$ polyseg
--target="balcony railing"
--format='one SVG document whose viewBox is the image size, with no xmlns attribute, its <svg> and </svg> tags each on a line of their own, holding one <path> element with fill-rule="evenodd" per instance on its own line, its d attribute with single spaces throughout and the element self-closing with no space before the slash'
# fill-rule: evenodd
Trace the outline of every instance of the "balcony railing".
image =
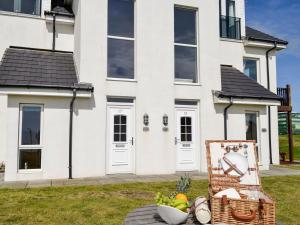
<svg viewBox="0 0 300 225">
<path fill-rule="evenodd" d="M 240 40 L 241 38 L 241 19 L 236 17 L 226 16 L 221 15 L 220 18 L 220 37 L 222 38 L 235 39 Z"/>
<path fill-rule="evenodd" d="M 290 85 L 287 85 L 286 88 L 277 88 L 277 95 L 281 97 L 282 97 L 281 104 L 281 105 L 278 109 L 279 112 L 285 112 L 290 111 L 292 110 L 291 93 L 291 89 Z"/>
</svg>

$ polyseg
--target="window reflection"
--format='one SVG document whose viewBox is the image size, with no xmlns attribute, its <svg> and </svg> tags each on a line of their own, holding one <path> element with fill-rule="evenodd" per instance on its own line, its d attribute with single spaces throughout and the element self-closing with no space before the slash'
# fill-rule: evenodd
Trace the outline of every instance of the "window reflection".
<svg viewBox="0 0 300 225">
<path fill-rule="evenodd" d="M 10 12 L 14 11 L 14 1 L 12 0 L 0 0 L 0 10 L 3 11 L 12 11 Z"/>
<path fill-rule="evenodd" d="M 39 107 L 25 106 L 23 107 L 22 118 L 22 136 L 21 144 L 24 145 L 39 145 L 40 143 L 40 135 L 41 115 L 41 108 Z"/>
<path fill-rule="evenodd" d="M 197 72 L 197 48 L 188 47 L 180 46 L 175 46 L 175 78 L 182 81 L 189 82 L 196 82 Z"/>
<path fill-rule="evenodd" d="M 179 8 L 175 8 L 175 43 L 190 44 L 195 45 L 196 43 L 196 19 L 195 21 L 196 15 L 196 11 L 194 10 L 185 9 Z"/>
<path fill-rule="evenodd" d="M 244 71 L 245 75 L 246 75 L 254 80 L 258 81 L 257 80 L 257 60 L 253 59 L 245 59 L 244 62 Z"/>
</svg>

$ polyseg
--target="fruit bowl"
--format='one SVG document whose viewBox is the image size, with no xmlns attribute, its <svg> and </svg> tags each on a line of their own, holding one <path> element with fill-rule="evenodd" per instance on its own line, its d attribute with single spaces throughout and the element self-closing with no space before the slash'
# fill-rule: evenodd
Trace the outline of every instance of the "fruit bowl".
<svg viewBox="0 0 300 225">
<path fill-rule="evenodd" d="M 162 205 L 161 205 L 157 207 L 157 209 L 158 213 L 163 220 L 167 223 L 171 225 L 176 225 L 180 224 L 184 222 L 188 219 L 189 213 L 186 213 L 176 208 L 168 206 Z"/>
</svg>

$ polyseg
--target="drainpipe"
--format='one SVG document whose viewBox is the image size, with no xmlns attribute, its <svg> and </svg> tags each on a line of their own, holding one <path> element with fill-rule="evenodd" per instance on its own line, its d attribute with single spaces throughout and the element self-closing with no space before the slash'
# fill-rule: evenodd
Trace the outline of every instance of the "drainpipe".
<svg viewBox="0 0 300 225">
<path fill-rule="evenodd" d="M 272 151 L 272 144 L 271 127 L 271 108 L 272 107 L 268 106 L 268 119 L 269 141 L 269 148 L 270 162 L 271 166 L 273 164 Z M 277 47 L 277 42 L 274 42 L 274 46 L 268 50 L 267 49 L 266 56 L 267 74 L 267 87 L 271 92 L 270 85 L 270 78 L 269 61 L 269 56 L 270 52 L 276 49 Z"/>
<path fill-rule="evenodd" d="M 233 99 L 234 98 L 230 97 L 230 103 L 229 105 L 225 107 L 224 112 L 224 136 L 225 140 L 228 140 L 227 123 L 228 115 L 228 110 L 233 104 Z"/>
<path fill-rule="evenodd" d="M 72 179 L 72 160 L 73 142 L 73 119 L 74 107 L 74 103 L 76 99 L 77 95 L 77 90 L 75 87 L 73 90 L 73 95 L 72 99 L 70 103 L 70 113 L 69 130 L 69 179 Z"/>
<path fill-rule="evenodd" d="M 56 42 L 56 15 L 57 14 L 53 13 L 53 37 L 52 50 L 54 51 L 56 47 L 55 48 Z"/>
</svg>

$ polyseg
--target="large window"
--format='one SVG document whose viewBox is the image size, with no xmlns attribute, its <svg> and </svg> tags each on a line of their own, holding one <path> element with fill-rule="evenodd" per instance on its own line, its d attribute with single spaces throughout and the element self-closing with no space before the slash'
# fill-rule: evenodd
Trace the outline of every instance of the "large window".
<svg viewBox="0 0 300 225">
<path fill-rule="evenodd" d="M 196 83 L 198 75 L 197 68 L 197 51 L 198 53 L 197 44 L 197 24 L 196 20 L 197 16 L 197 11 L 193 9 L 189 9 L 185 8 L 175 7 L 174 14 L 174 30 L 175 38 L 174 36 L 175 60 L 175 81 L 180 82 L 188 82 L 192 83 L 192 82 Z"/>
<path fill-rule="evenodd" d="M 248 112 L 245 114 L 246 120 L 246 140 L 255 140 L 257 144 L 256 149 L 257 157 L 260 162 L 260 143 L 258 131 L 259 131 L 258 118 L 258 113 L 256 112 Z"/>
<path fill-rule="evenodd" d="M 35 15 L 40 15 L 41 4 L 41 0 L 0 0 L 0 10 L 3 11 L 7 11 L 21 13 Z"/>
<path fill-rule="evenodd" d="M 22 170 L 37 169 L 41 169 L 41 154 L 42 150 L 41 139 L 42 121 L 42 117 L 43 107 L 40 105 L 31 105 L 25 104 L 20 106 L 20 120 L 19 143 L 19 169 Z"/>
<path fill-rule="evenodd" d="M 255 59 L 244 59 L 244 71 L 245 75 L 246 75 L 252 79 L 256 81 L 258 80 L 258 75 L 257 64 L 257 60 Z"/>
<path fill-rule="evenodd" d="M 113 78 L 130 79 L 134 79 L 134 0 L 109 0 L 108 3 L 108 77 Z"/>
</svg>

